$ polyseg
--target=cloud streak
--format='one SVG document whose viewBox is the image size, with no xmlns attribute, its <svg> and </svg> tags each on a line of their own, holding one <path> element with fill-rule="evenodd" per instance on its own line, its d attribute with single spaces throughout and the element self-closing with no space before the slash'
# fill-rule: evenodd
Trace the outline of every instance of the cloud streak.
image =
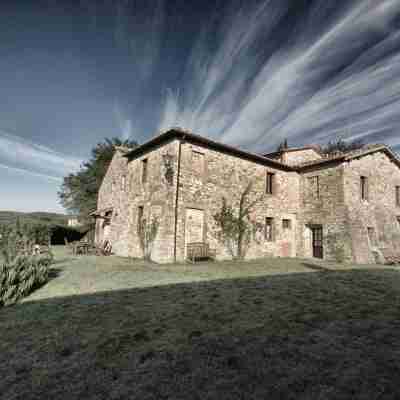
<svg viewBox="0 0 400 400">
<path fill-rule="evenodd" d="M 58 180 L 62 177 L 72 172 L 76 172 L 80 167 L 82 160 L 53 150 L 45 146 L 37 144 L 5 131 L 0 130 L 0 162 L 4 169 L 5 165 L 11 169 L 22 171 L 51 179 Z"/>
<path fill-rule="evenodd" d="M 373 0 L 357 1 L 346 7 L 323 0 L 316 2 L 295 28 L 289 37 L 268 54 L 262 54 L 260 46 L 276 34 L 276 28 L 283 24 L 290 3 L 283 1 L 261 1 L 248 8 L 225 9 L 216 26 L 211 21 L 201 34 L 186 65 L 185 89 L 171 89 L 166 92 L 164 111 L 159 125 L 160 130 L 172 125 L 179 125 L 232 144 L 240 145 L 259 151 L 273 148 L 284 138 L 297 143 L 326 141 L 336 137 L 362 137 L 367 140 L 374 140 L 381 134 L 382 138 L 391 137 L 390 142 L 395 145 L 400 143 L 393 135 L 399 128 L 400 85 L 395 81 L 399 74 L 399 31 L 395 21 L 400 14 L 400 0 L 384 0 L 377 2 Z M 218 44 L 214 52 L 208 46 L 210 35 L 215 32 Z"/>
<path fill-rule="evenodd" d="M 24 175 L 34 176 L 35 177 L 42 178 L 49 181 L 60 183 L 62 182 L 62 178 L 52 176 L 39 173 L 37 173 L 24 169 L 13 167 L 3 164 L 0 163 L 0 167 L 1 169 L 5 169 L 12 172 Z"/>
</svg>

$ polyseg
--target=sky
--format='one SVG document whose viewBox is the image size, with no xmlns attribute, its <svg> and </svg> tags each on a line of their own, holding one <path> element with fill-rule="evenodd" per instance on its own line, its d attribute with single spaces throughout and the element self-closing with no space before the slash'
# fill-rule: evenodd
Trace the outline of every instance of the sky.
<svg viewBox="0 0 400 400">
<path fill-rule="evenodd" d="M 1 0 L 0 5 L 0 210 L 65 212 L 56 196 L 64 176 L 77 171 L 89 156 L 92 148 L 106 137 L 131 138 L 142 144 L 170 126 L 178 126 L 204 136 L 254 152 L 272 152 L 282 140 L 287 139 L 290 145 L 323 144 L 339 138 L 346 140 L 362 139 L 366 143 L 385 143 L 400 154 L 400 0 L 130 0 Z"/>
</svg>

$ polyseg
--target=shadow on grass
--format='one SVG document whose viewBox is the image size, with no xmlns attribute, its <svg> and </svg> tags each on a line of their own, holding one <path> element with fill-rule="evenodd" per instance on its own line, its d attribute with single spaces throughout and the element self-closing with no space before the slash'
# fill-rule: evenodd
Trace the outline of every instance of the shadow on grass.
<svg viewBox="0 0 400 400">
<path fill-rule="evenodd" d="M 23 303 L 0 310 L 0 392 L 6 397 L 29 399 L 106 399 L 110 398 L 167 399 L 332 399 L 399 398 L 400 364 L 396 355 L 400 352 L 399 322 L 400 282 L 398 271 L 386 269 L 302 273 L 191 283 L 72 296 Z"/>
<path fill-rule="evenodd" d="M 302 263 L 302 265 L 312 270 L 317 271 L 324 272 L 328 272 L 332 271 L 332 270 L 323 266 L 316 264 L 309 263 L 305 262 Z"/>
<path fill-rule="evenodd" d="M 49 281 L 56 278 L 60 276 L 62 272 L 62 269 L 51 266 L 49 270 L 48 277 L 49 277 Z M 46 283 L 41 286 L 43 286 L 47 284 L 47 281 Z"/>
</svg>

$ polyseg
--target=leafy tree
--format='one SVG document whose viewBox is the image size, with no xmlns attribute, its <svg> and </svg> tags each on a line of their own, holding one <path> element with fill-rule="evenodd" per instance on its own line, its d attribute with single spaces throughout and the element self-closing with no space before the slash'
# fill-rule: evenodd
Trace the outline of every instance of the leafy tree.
<svg viewBox="0 0 400 400">
<path fill-rule="evenodd" d="M 364 145 L 363 140 L 345 141 L 341 138 L 337 139 L 338 140 L 328 142 L 328 144 L 321 149 L 322 153 L 327 155 L 331 155 L 337 152 L 339 152 L 343 153 L 351 151 L 361 149 Z"/>
<path fill-rule="evenodd" d="M 103 179 L 106 173 L 115 151 L 115 146 L 123 146 L 133 148 L 137 147 L 137 142 L 132 140 L 127 140 L 123 141 L 115 137 L 111 139 L 106 138 L 104 142 L 98 143 L 92 150 L 90 159 L 82 165 L 80 170 L 76 173 L 72 173 L 65 177 L 62 184 L 61 189 L 58 193 L 61 203 L 68 211 L 79 215 L 82 221 L 89 223 L 88 214 L 96 209 L 98 192 Z"/>
<path fill-rule="evenodd" d="M 222 198 L 222 206 L 220 211 L 214 215 L 214 219 L 219 229 L 217 233 L 217 237 L 226 247 L 233 258 L 243 259 L 251 239 L 252 234 L 254 235 L 257 230 L 261 229 L 260 225 L 250 219 L 250 214 L 254 207 L 262 198 L 257 198 L 252 201 L 249 200 L 249 196 L 252 188 L 252 183 L 250 182 L 240 196 L 238 212 L 235 210 L 232 205 L 229 205 L 225 197 Z"/>
</svg>

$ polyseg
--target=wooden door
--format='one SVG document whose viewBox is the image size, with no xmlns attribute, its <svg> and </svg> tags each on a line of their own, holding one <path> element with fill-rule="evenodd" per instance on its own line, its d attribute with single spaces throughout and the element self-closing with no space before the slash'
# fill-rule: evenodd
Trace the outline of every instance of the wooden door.
<svg viewBox="0 0 400 400">
<path fill-rule="evenodd" d="M 204 211 L 196 209 L 186 209 L 185 233 L 185 253 L 186 251 L 186 245 L 189 243 L 203 242 L 204 224 Z"/>
<path fill-rule="evenodd" d="M 315 226 L 317 227 L 312 227 L 312 241 L 313 253 L 313 257 L 319 258 L 323 259 L 323 231 L 322 226 Z"/>
</svg>

